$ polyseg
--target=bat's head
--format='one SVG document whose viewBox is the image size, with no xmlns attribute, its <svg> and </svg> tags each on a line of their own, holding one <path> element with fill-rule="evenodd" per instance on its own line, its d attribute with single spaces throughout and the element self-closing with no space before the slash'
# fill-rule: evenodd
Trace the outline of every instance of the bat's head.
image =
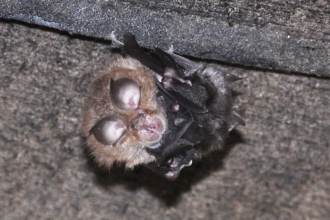
<svg viewBox="0 0 330 220">
<path fill-rule="evenodd" d="M 157 148 L 162 137 L 167 127 L 167 123 L 164 112 L 161 107 L 157 98 L 155 80 L 143 67 L 133 60 L 120 58 L 116 61 L 109 73 L 97 78 L 92 84 L 89 97 L 86 99 L 84 113 L 84 132 L 87 138 L 88 144 L 97 162 L 109 168 L 114 161 L 125 162 L 127 167 L 132 167 L 138 164 L 147 163 L 154 160 L 154 156 L 150 155 L 145 151 L 145 147 L 150 148 Z"/>
</svg>

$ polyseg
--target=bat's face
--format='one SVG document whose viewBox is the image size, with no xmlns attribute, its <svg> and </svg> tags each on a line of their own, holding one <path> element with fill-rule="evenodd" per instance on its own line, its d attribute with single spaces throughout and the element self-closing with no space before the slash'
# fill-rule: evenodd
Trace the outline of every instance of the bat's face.
<svg viewBox="0 0 330 220">
<path fill-rule="evenodd" d="M 167 125 L 164 113 L 157 100 L 155 80 L 145 68 L 136 61 L 132 59 L 117 58 L 111 66 L 110 72 L 94 80 L 91 86 L 90 93 L 85 102 L 84 117 L 83 122 L 84 132 L 87 139 L 88 145 L 97 162 L 101 165 L 108 167 L 115 161 L 125 162 L 127 167 L 132 167 L 141 163 L 147 163 L 154 160 L 154 157 L 145 151 L 145 147 L 152 148 L 157 148 Z"/>
</svg>

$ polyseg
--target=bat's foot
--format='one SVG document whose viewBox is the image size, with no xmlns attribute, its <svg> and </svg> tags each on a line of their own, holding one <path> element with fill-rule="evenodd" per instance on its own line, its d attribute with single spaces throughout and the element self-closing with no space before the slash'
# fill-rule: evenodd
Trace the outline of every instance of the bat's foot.
<svg viewBox="0 0 330 220">
<path fill-rule="evenodd" d="M 146 165 L 146 167 L 166 178 L 167 180 L 172 181 L 176 180 L 180 174 L 180 172 L 184 167 L 188 167 L 192 165 L 193 161 L 191 159 L 188 163 L 184 164 L 181 164 L 182 161 L 181 160 L 176 158 L 172 158 L 167 162 L 168 166 L 159 166 L 154 162 L 152 162 Z"/>
<path fill-rule="evenodd" d="M 184 83 L 190 86 L 192 86 L 192 84 L 190 80 L 185 80 L 179 77 L 176 77 L 178 78 L 174 78 L 176 79 L 182 83 Z"/>
<path fill-rule="evenodd" d="M 109 39 L 115 44 L 123 46 L 121 45 L 125 45 L 123 43 L 116 39 L 115 32 L 116 31 L 112 31 L 109 37 L 107 38 Z"/>
<path fill-rule="evenodd" d="M 174 47 L 171 43 L 171 45 L 167 51 L 165 52 L 170 53 L 174 53 Z"/>
<path fill-rule="evenodd" d="M 178 80 L 179 82 L 187 84 L 190 86 L 192 86 L 192 84 L 190 80 L 186 80 L 180 77 L 179 76 L 176 71 L 172 68 L 166 68 L 164 73 L 163 84 L 165 88 L 172 86 L 172 79 Z"/>
<path fill-rule="evenodd" d="M 181 170 L 185 167 L 188 167 L 192 165 L 192 160 L 191 160 L 186 164 L 180 165 L 179 160 L 178 162 L 176 158 L 174 158 L 172 164 L 171 162 L 171 166 L 172 170 L 168 172 L 164 175 L 167 180 L 172 181 L 176 180 L 177 179 L 179 175 Z"/>
</svg>

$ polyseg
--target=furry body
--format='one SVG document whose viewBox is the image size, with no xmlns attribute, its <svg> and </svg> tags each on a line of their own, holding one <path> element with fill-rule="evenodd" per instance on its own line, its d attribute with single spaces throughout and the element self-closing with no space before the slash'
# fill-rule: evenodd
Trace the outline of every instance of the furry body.
<svg viewBox="0 0 330 220">
<path fill-rule="evenodd" d="M 175 180 L 179 175 L 181 169 L 192 164 L 192 161 L 221 148 L 229 132 L 239 125 L 246 125 L 238 113 L 232 110 L 232 97 L 230 84 L 238 80 L 236 76 L 221 71 L 212 65 L 196 63 L 173 53 L 173 51 L 164 52 L 158 48 L 147 53 L 138 45 L 134 35 L 126 34 L 122 43 L 113 38 L 113 41 L 123 45 L 129 57 L 125 58 L 117 57 L 111 64 L 111 69 L 108 73 L 94 80 L 91 86 L 90 93 L 85 102 L 83 126 L 89 148 L 99 165 L 110 168 L 115 161 L 124 162 L 127 168 L 131 168 L 139 164 L 144 164 L 149 168 L 170 180 Z M 107 136 L 103 135 L 107 122 L 114 132 L 125 130 L 125 133 L 116 133 L 115 137 L 121 137 L 118 142 L 108 141 Z M 130 91 L 121 97 L 121 87 L 126 86 Z M 155 131 L 156 136 L 148 138 L 149 131 Z M 141 86 L 141 98 L 135 95 Z M 137 127 L 135 120 L 139 121 Z M 138 114 L 143 114 L 142 119 Z"/>
<path fill-rule="evenodd" d="M 99 77 L 93 81 L 90 88 L 88 97 L 86 99 L 83 114 L 83 128 L 84 134 L 87 138 L 87 144 L 97 163 L 101 166 L 110 168 L 115 161 L 120 162 L 124 162 L 129 169 L 139 164 L 146 164 L 156 159 L 153 156 L 146 152 L 145 147 L 156 147 L 157 145 L 147 143 L 142 139 L 137 131 L 133 129 L 128 129 L 124 135 L 115 146 L 102 144 L 89 132 L 97 122 L 97 121 L 113 113 L 117 114 L 126 119 L 127 122 L 131 122 L 136 116 L 137 113 L 133 111 L 129 112 L 121 110 L 115 107 L 110 97 L 110 83 L 111 79 L 116 80 L 125 77 L 134 79 L 141 85 L 143 85 L 141 91 L 141 101 L 139 109 L 143 111 L 146 117 L 156 117 L 161 119 L 166 127 L 166 119 L 156 98 L 156 84 L 155 80 L 150 74 L 147 69 L 134 59 L 129 58 L 117 57 L 110 64 L 111 68 L 108 73 Z"/>
</svg>

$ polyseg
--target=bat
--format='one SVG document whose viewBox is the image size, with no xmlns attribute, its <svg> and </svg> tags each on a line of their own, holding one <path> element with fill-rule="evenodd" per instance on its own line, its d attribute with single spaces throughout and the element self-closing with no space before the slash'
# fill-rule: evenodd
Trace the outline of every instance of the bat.
<svg viewBox="0 0 330 220">
<path fill-rule="evenodd" d="M 125 34 L 123 43 L 119 42 L 112 34 L 111 39 L 117 44 L 122 45 L 128 56 L 124 58 L 118 58 L 113 63 L 112 70 L 92 83 L 90 95 L 85 102 L 83 126 L 85 135 L 92 153 L 99 163 L 108 167 L 115 161 L 125 162 L 127 167 L 131 168 L 139 164 L 143 164 L 150 169 L 170 180 L 175 180 L 183 168 L 191 165 L 192 161 L 200 158 L 215 150 L 221 149 L 229 132 L 239 125 L 245 125 L 244 121 L 238 113 L 232 110 L 232 97 L 229 85 L 241 79 L 233 75 L 220 71 L 215 66 L 202 63 L 197 63 L 176 54 L 171 50 L 167 52 L 157 48 L 147 53 L 137 43 L 134 34 Z M 143 118 L 150 118 L 143 124 L 136 126 L 136 120 Z M 154 133 L 149 137 L 150 129 Z M 107 110 L 101 106 L 108 106 Z"/>
<path fill-rule="evenodd" d="M 151 149 L 158 147 L 163 134 L 167 128 L 167 122 L 165 113 L 156 95 L 157 91 L 156 82 L 145 67 L 132 58 L 117 56 L 110 64 L 110 68 L 109 72 L 95 79 L 91 84 L 88 95 L 85 100 L 83 112 L 83 131 L 87 141 L 87 145 L 91 153 L 99 165 L 105 167 L 110 168 L 114 162 L 124 162 L 127 168 L 131 168 L 139 164 L 144 164 L 155 160 L 154 156 L 150 154 L 146 151 L 146 147 Z"/>
</svg>

